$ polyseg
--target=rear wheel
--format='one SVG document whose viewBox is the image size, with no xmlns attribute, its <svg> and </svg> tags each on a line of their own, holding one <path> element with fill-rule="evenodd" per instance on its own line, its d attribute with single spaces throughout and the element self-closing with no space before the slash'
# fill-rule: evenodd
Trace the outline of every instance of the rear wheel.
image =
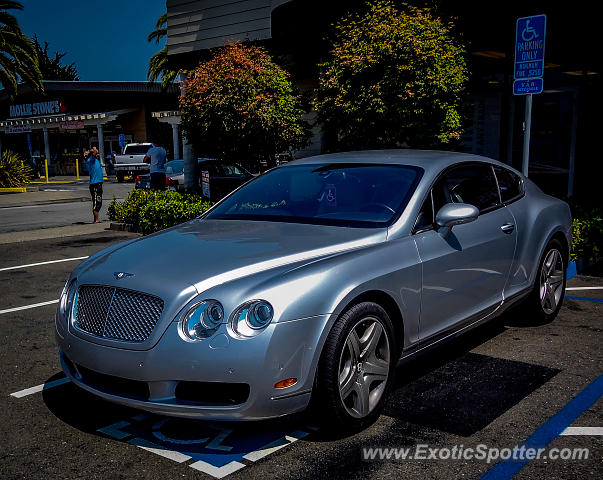
<svg viewBox="0 0 603 480">
<path fill-rule="evenodd" d="M 123 183 L 125 178 L 125 173 L 123 172 L 118 172 L 120 171 L 116 172 L 116 175 L 118 183 Z"/>
<path fill-rule="evenodd" d="M 533 290 L 526 302 L 526 305 L 530 312 L 540 320 L 545 321 L 549 321 L 555 318 L 559 311 L 562 305 L 565 290 L 566 280 L 566 267 L 564 251 L 561 244 L 558 240 L 554 239 L 549 242 L 540 261 L 540 262 Z"/>
<path fill-rule="evenodd" d="M 363 302 L 352 307 L 339 318 L 329 334 L 320 359 L 317 378 L 315 407 L 328 424 L 353 429 L 361 428 L 373 422 L 380 414 L 393 377 L 396 351 L 391 321 L 383 308 L 373 302 Z"/>
</svg>

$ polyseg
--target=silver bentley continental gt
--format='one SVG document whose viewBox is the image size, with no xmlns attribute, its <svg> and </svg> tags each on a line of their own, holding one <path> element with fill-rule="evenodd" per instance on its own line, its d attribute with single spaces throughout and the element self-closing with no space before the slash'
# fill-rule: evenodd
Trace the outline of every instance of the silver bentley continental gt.
<svg viewBox="0 0 603 480">
<path fill-rule="evenodd" d="M 562 305 L 571 237 L 571 215 L 567 204 L 543 193 L 534 183 L 503 163 L 473 155 L 432 151 L 394 150 L 329 154 L 295 161 L 271 170 L 240 187 L 199 218 L 149 236 L 114 245 L 88 258 L 73 271 L 62 292 L 55 321 L 61 366 L 76 385 L 109 401 L 165 415 L 223 420 L 253 420 L 282 416 L 306 409 L 312 401 L 333 423 L 361 427 L 378 417 L 398 364 L 423 351 L 497 316 L 519 301 L 531 319 L 553 319 Z"/>
</svg>

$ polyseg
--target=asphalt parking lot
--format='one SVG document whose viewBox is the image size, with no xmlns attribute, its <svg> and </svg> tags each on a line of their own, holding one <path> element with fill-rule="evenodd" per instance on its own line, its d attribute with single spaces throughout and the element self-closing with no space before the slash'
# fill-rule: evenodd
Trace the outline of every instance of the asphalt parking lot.
<svg viewBox="0 0 603 480">
<path fill-rule="evenodd" d="M 67 276 L 80 260 L 104 247 L 128 238 L 130 234 L 107 231 L 99 234 L 9 244 L 0 249 L 0 408 L 0 478 L 124 478 L 133 479 L 196 478 L 262 479 L 267 478 L 417 478 L 424 479 L 484 478 L 603 478 L 603 348 L 603 289 L 603 276 L 577 276 L 568 281 L 568 296 L 558 317 L 552 323 L 536 324 L 515 310 L 398 369 L 396 383 L 384 413 L 374 425 L 356 435 L 344 435 L 318 428 L 309 414 L 269 422 L 236 424 L 176 420 L 147 414 L 101 401 L 66 381 L 60 368 L 54 338 L 54 315 L 57 299 Z M 490 452 L 523 445 L 544 448 L 544 458 L 516 462 L 470 458 L 450 459 L 457 452 L 483 447 Z M 401 455 L 406 448 L 414 458 L 365 459 L 362 453 L 379 446 Z M 588 448 L 588 459 L 552 459 L 553 449 L 558 453 Z M 57 260 L 67 261 L 30 265 Z"/>
</svg>

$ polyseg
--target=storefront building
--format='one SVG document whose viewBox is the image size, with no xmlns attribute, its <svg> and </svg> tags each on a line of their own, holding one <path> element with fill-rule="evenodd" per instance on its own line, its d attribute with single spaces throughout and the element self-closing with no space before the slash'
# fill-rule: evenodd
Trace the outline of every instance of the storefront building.
<svg viewBox="0 0 603 480">
<path fill-rule="evenodd" d="M 545 190 L 558 196 L 589 195 L 603 174 L 603 166 L 596 160 L 598 149 L 597 134 L 601 101 L 601 59 L 594 46 L 598 44 L 596 16 L 578 7 L 557 2 L 519 1 L 494 2 L 441 0 L 427 3 L 432 6 L 435 14 L 454 22 L 456 34 L 467 47 L 469 66 L 472 73 L 465 102 L 465 136 L 457 149 L 498 159 L 521 170 L 522 162 L 525 96 L 514 96 L 512 91 L 515 30 L 516 18 L 540 14 L 547 14 L 544 81 L 544 92 L 533 97 L 529 176 Z M 292 73 L 292 78 L 301 89 L 312 89 L 317 85 L 318 65 L 328 55 L 331 25 L 347 13 L 364 9 L 366 0 L 247 0 L 241 3 L 230 0 L 167 0 L 168 28 L 168 57 L 173 68 L 192 68 L 201 60 L 208 58 L 210 50 L 233 40 L 260 42 L 270 50 L 276 60 Z M 317 129 L 312 148 L 300 154 L 315 154 L 329 149 L 324 137 Z M 423 8 L 424 1 L 408 2 Z"/>
<path fill-rule="evenodd" d="M 83 151 L 97 145 L 104 160 L 113 153 L 119 153 L 124 143 L 145 142 L 155 139 L 165 146 L 170 158 L 179 151 L 179 137 L 178 126 L 172 128 L 166 123 L 160 122 L 152 113 L 156 111 L 175 110 L 178 102 L 178 86 L 171 87 L 166 91 L 162 91 L 159 83 L 141 82 L 48 81 L 44 81 L 44 93 L 35 92 L 26 84 L 20 85 L 18 94 L 12 102 L 4 91 L 0 89 L 0 150 L 12 150 L 39 166 L 45 158 L 49 158 L 50 175 L 75 175 L 75 163 L 78 158 L 82 167 Z"/>
</svg>

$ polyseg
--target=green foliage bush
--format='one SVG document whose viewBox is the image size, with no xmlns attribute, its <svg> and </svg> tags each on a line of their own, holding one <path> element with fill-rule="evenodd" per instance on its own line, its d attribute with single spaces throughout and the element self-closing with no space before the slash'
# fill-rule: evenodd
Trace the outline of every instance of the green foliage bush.
<svg viewBox="0 0 603 480">
<path fill-rule="evenodd" d="M 581 218 L 575 218 L 572 225 L 573 229 L 572 244 L 571 260 L 576 260 L 579 258 L 587 262 L 596 261 L 601 258 L 603 243 L 603 216 L 601 212 L 593 211 L 590 215 L 582 213 Z"/>
<path fill-rule="evenodd" d="M 365 13 L 353 13 L 343 18 L 335 25 L 332 47 L 329 57 L 320 67 L 319 86 L 314 104 L 320 120 L 335 137 L 335 148 L 340 150 L 378 148 L 394 148 L 404 145 L 419 147 L 447 146 L 459 140 L 462 133 L 461 102 L 468 76 L 465 48 L 454 37 L 454 25 L 432 14 L 429 10 L 406 6 L 401 10 L 390 0 L 368 2 Z"/>
<path fill-rule="evenodd" d="M 8 188 L 15 187 L 21 187 L 28 182 L 33 170 L 27 165 L 24 162 L 20 156 L 9 151 L 5 151 L 0 158 L 0 187 Z"/>
<path fill-rule="evenodd" d="M 205 200 L 201 196 L 189 194 L 182 194 L 171 191 L 159 191 L 136 189 L 130 192 L 125 201 L 119 202 L 114 199 L 108 207 L 108 215 L 111 220 L 121 222 L 132 225 L 136 230 L 146 235 L 184 222 L 199 216 L 213 204 Z"/>
</svg>

